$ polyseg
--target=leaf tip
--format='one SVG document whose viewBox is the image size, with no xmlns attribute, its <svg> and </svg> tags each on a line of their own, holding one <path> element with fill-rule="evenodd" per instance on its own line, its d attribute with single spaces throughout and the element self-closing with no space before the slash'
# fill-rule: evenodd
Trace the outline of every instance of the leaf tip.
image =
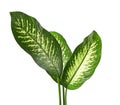
<svg viewBox="0 0 120 105">
<path fill-rule="evenodd" d="M 93 34 L 97 34 L 97 33 L 94 29 L 92 32 Z"/>
<path fill-rule="evenodd" d="M 9 12 L 11 16 L 16 12 L 12 11 L 10 12 Z"/>
<path fill-rule="evenodd" d="M 14 15 L 13 14 L 13 12 L 9 12 L 10 16 Z"/>
<path fill-rule="evenodd" d="M 11 16 L 16 15 L 21 13 L 22 15 L 23 13 L 24 12 L 16 11 L 11 11 L 10 14 Z"/>
</svg>

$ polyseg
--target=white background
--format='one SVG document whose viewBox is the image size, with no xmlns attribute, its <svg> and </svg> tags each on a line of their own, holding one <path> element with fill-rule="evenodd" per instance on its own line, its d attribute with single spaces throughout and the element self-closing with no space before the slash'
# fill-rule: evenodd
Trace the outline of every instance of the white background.
<svg viewBox="0 0 120 105">
<path fill-rule="evenodd" d="M 119 0 L 1 0 L 0 3 L 0 105 L 58 105 L 58 94 L 57 85 L 45 71 L 36 65 L 30 56 L 25 52 L 21 49 L 14 39 L 11 31 L 10 22 L 10 18 L 9 11 L 21 11 L 26 13 L 36 18 L 40 23 L 43 27 L 50 31 L 56 31 L 60 33 L 64 36 L 73 52 L 73 49 L 88 35 L 95 29 L 101 37 L 103 46 L 102 51 L 102 57 L 100 62 L 94 74 L 91 79 L 90 79 L 85 83 L 79 89 L 71 91 L 68 91 L 68 105 L 120 105 L 120 44 L 120 5 Z"/>
</svg>

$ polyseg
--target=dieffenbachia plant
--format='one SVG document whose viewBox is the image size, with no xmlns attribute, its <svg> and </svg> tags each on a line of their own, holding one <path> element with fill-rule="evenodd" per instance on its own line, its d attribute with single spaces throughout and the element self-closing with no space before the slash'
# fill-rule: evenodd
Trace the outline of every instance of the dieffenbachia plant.
<svg viewBox="0 0 120 105">
<path fill-rule="evenodd" d="M 58 85 L 59 99 L 59 105 L 67 105 L 66 96 L 67 98 L 67 89 L 69 89 L 73 90 L 78 88 L 87 80 L 92 76 L 100 60 L 101 56 L 101 51 L 102 45 L 100 36 L 98 35 L 96 31 L 94 31 L 84 39 L 84 41 L 76 47 L 73 53 L 71 51 L 66 41 L 63 37 L 63 36 L 58 33 L 54 31 L 50 32 L 43 28 L 36 19 L 24 13 L 20 12 L 12 12 L 10 13 L 11 17 L 11 26 L 14 37 L 18 44 L 28 53 L 39 66 L 46 70 L 46 71 Z M 62 88 L 62 92 L 61 94 L 61 90 Z"/>
</svg>

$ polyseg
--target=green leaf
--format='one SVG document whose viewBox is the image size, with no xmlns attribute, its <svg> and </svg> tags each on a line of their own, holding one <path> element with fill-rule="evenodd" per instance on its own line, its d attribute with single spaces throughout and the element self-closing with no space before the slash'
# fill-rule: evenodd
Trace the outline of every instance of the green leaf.
<svg viewBox="0 0 120 105">
<path fill-rule="evenodd" d="M 72 53 L 66 41 L 61 34 L 57 33 L 58 32 L 51 31 L 51 33 L 50 31 L 51 35 L 53 35 L 58 42 L 61 48 L 62 52 L 63 68 L 64 68 L 66 64 L 70 58 L 72 54 Z"/>
<path fill-rule="evenodd" d="M 28 15 L 21 12 L 11 12 L 11 26 L 13 34 L 17 42 L 27 53 L 31 55 L 35 62 L 41 67 L 46 70 L 49 75 L 50 75 L 57 83 L 60 78 L 62 71 L 63 67 L 62 62 L 62 54 L 60 46 L 54 37 L 47 31 L 41 26 L 40 25 L 38 21 L 34 18 Z"/>
<path fill-rule="evenodd" d="M 101 49 L 102 45 L 101 40 L 98 34 L 94 31 L 90 34 L 90 35 L 86 37 L 82 43 L 77 47 L 73 53 L 73 54 L 70 59 L 66 65 L 62 78 L 62 85 L 69 89 L 75 89 L 79 88 L 82 84 L 92 76 L 100 60 L 101 56 Z"/>
</svg>

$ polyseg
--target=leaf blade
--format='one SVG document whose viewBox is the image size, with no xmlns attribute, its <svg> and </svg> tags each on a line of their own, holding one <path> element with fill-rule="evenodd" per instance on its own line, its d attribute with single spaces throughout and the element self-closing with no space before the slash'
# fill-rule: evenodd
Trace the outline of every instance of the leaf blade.
<svg viewBox="0 0 120 105">
<path fill-rule="evenodd" d="M 10 13 L 11 17 L 11 26 L 13 34 L 17 42 L 27 53 L 31 55 L 35 62 L 41 67 L 46 70 L 49 75 L 57 82 L 62 72 L 62 54 L 61 49 L 58 43 L 52 35 L 40 25 L 38 21 L 34 18 L 24 13 L 20 12 L 12 12 Z"/>
<path fill-rule="evenodd" d="M 58 42 L 61 48 L 62 52 L 63 68 L 63 70 L 66 64 L 70 58 L 72 54 L 72 52 L 68 45 L 66 41 L 62 35 L 54 31 L 49 32 L 52 34 L 50 35 L 53 35 Z"/>
<path fill-rule="evenodd" d="M 92 76 L 100 60 L 101 56 L 101 46 L 102 48 L 101 40 L 98 34 L 94 31 L 90 34 L 90 35 L 86 37 L 82 43 L 77 47 L 73 53 L 73 54 L 67 64 L 64 70 L 64 72 L 62 78 L 62 83 L 66 88 L 71 89 L 75 89 L 79 88 L 82 84 Z"/>
</svg>

